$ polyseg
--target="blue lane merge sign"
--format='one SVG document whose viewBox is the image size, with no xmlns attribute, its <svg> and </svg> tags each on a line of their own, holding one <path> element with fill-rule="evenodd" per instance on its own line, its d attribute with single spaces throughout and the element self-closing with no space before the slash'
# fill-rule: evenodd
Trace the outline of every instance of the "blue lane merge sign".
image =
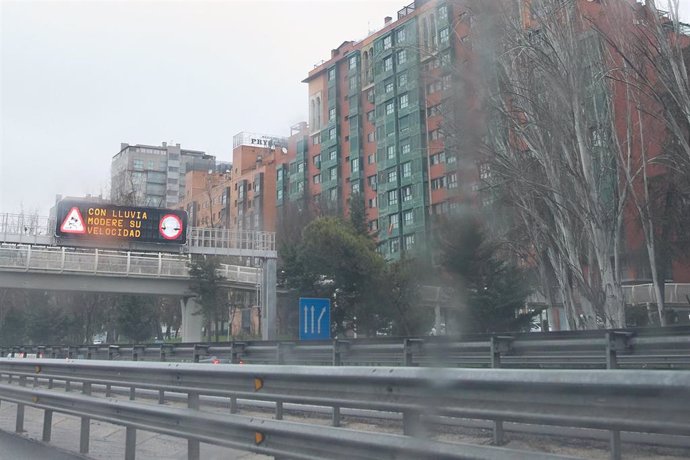
<svg viewBox="0 0 690 460">
<path fill-rule="evenodd" d="M 330 310 L 331 306 L 330 299 L 324 298 L 299 298 L 299 340 L 325 340 L 330 339 Z"/>
</svg>

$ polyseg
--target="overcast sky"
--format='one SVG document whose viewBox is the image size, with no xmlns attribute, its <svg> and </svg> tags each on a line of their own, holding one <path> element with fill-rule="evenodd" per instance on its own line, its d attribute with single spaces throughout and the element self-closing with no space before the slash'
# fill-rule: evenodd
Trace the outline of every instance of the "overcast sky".
<svg viewBox="0 0 690 460">
<path fill-rule="evenodd" d="M 395 16 L 396 11 L 413 0 L 324 1 L 176 1 L 0 1 L 1 56 L 0 185 L 0 212 L 37 211 L 46 215 L 57 194 L 70 195 L 98 194 L 108 188 L 111 157 L 119 150 L 120 142 L 160 145 L 163 140 L 216 155 L 219 160 L 231 161 L 232 135 L 244 130 L 286 136 L 291 125 L 307 118 L 307 86 L 301 82 L 316 63 L 328 58 L 331 50 L 344 41 L 364 39 L 369 30 L 381 28 L 385 15 Z M 690 19 L 690 0 L 680 0 L 683 19 Z"/>
</svg>

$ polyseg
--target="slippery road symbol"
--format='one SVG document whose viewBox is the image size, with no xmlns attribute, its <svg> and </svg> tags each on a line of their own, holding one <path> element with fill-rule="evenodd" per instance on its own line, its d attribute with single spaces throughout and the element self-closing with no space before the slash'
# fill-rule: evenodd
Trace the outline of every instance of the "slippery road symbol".
<svg viewBox="0 0 690 460">
<path fill-rule="evenodd" d="M 84 234 L 86 230 L 82 216 L 78 208 L 73 206 L 70 211 L 67 215 L 62 224 L 59 230 L 63 233 L 80 234 Z"/>
</svg>

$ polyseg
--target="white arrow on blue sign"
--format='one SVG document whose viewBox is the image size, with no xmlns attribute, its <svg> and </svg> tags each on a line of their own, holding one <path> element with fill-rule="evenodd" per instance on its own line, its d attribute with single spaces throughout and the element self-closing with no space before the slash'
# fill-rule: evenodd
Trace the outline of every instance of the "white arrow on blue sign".
<svg viewBox="0 0 690 460">
<path fill-rule="evenodd" d="M 299 298 L 299 340 L 325 340 L 330 339 L 330 312 L 331 306 L 330 299 L 326 298 Z"/>
</svg>

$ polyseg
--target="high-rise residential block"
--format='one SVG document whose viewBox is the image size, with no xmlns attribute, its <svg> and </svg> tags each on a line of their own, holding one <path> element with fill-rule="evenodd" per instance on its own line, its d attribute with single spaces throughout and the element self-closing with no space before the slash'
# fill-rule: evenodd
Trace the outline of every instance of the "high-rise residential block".
<svg viewBox="0 0 690 460">
<path fill-rule="evenodd" d="M 157 207 L 178 208 L 185 197 L 185 174 L 190 171 L 204 171 L 215 170 L 216 165 L 215 157 L 198 150 L 181 149 L 180 144 L 172 145 L 163 142 L 161 146 L 121 144 L 120 151 L 113 157 L 111 165 L 111 200 L 116 203 Z"/>
</svg>

